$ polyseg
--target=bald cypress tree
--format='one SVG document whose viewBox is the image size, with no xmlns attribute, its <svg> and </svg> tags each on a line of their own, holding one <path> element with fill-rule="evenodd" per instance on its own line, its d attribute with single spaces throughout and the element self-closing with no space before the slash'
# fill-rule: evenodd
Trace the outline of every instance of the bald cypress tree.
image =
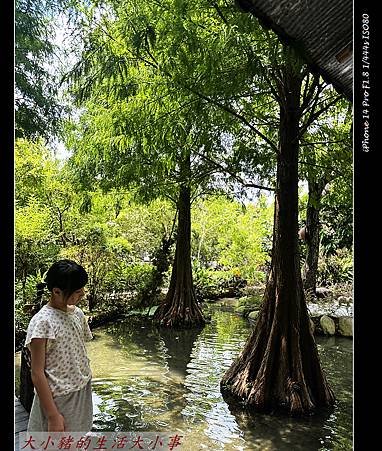
<svg viewBox="0 0 382 451">
<path fill-rule="evenodd" d="M 193 280 L 191 262 L 191 188 L 190 184 L 191 168 L 190 155 L 189 152 L 181 163 L 180 169 L 183 174 L 182 179 L 185 181 L 180 184 L 178 203 L 178 223 L 176 243 L 176 248 L 169 288 L 165 300 L 156 311 L 153 318 L 158 321 L 160 325 L 169 326 L 180 326 L 184 327 L 204 324 L 205 321 L 203 313 L 197 301 L 193 284 Z"/>
<path fill-rule="evenodd" d="M 335 398 L 321 367 L 317 348 L 310 325 L 301 276 L 298 245 L 298 174 L 299 142 L 302 134 L 310 125 L 319 111 L 311 112 L 303 126 L 303 103 L 308 101 L 307 97 L 301 102 L 302 84 L 304 73 L 303 66 L 293 51 L 284 47 L 282 63 L 278 65 L 274 80 L 280 110 L 279 137 L 277 153 L 277 172 L 271 269 L 264 296 L 261 310 L 254 329 L 239 357 L 235 360 L 222 379 L 221 387 L 224 394 L 244 401 L 248 407 L 261 411 L 285 410 L 292 414 L 303 414 L 312 412 L 318 408 L 331 406 L 334 402 Z"/>
</svg>

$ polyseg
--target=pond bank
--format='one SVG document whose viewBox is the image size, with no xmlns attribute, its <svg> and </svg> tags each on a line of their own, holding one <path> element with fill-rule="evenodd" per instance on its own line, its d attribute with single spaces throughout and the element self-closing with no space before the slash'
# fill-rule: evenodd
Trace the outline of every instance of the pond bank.
<svg viewBox="0 0 382 451">
<path fill-rule="evenodd" d="M 311 324 L 315 335 L 332 336 L 340 336 L 352 338 L 353 334 L 353 327 L 352 308 L 351 303 L 344 305 L 339 301 L 320 303 L 307 303 L 307 305 L 311 320 Z M 242 298 L 236 297 L 224 297 L 224 298 L 205 300 L 202 304 L 202 306 L 214 305 L 219 307 L 223 310 L 229 311 L 248 319 L 251 323 L 255 321 L 259 311 L 259 303 L 253 308 L 247 305 L 239 305 Z M 92 329 L 102 326 L 110 322 L 130 316 L 131 314 L 146 315 L 149 308 L 142 311 L 132 309 L 123 311 L 121 310 L 120 305 L 105 312 L 94 312 L 87 315 L 89 326 Z M 15 352 L 21 351 L 26 335 L 26 331 L 21 329 L 15 329 Z M 150 316 L 153 315 L 157 306 L 150 307 Z M 259 300 L 261 297 L 261 291 L 257 295 Z"/>
<path fill-rule="evenodd" d="M 353 325 L 352 310 L 332 302 L 323 304 L 311 303 L 307 303 L 308 310 L 311 321 L 311 326 L 315 335 L 332 336 L 339 336 L 353 338 Z M 255 322 L 260 310 L 260 303 L 254 306 L 248 305 L 240 305 L 243 298 L 224 298 L 216 301 L 209 301 L 208 304 L 219 306 L 221 309 L 232 312 L 246 318 L 251 322 Z"/>
</svg>

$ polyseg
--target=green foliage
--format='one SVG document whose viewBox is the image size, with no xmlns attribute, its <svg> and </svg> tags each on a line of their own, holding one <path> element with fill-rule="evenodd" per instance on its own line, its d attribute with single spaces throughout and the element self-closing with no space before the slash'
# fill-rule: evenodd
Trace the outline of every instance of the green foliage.
<svg viewBox="0 0 382 451">
<path fill-rule="evenodd" d="M 260 295 L 253 295 L 249 296 L 244 296 L 239 299 L 239 306 L 247 307 L 250 308 L 255 309 L 260 308 L 260 307 L 262 303 L 262 296 Z"/>
<path fill-rule="evenodd" d="M 330 255 L 322 256 L 319 258 L 318 271 L 318 284 L 324 286 L 342 283 L 351 283 L 353 279 L 353 256 L 351 250 L 345 248 L 337 249 L 336 252 Z"/>
<path fill-rule="evenodd" d="M 239 276 L 237 270 L 216 270 L 208 268 L 194 267 L 193 272 L 194 286 L 197 296 L 200 300 L 209 299 L 214 299 L 226 295 L 237 296 L 246 285 L 246 281 Z"/>
<path fill-rule="evenodd" d="M 53 159 L 51 154 L 45 144 L 43 139 L 39 138 L 34 141 L 23 139 L 16 139 L 15 144 L 15 164 L 16 200 L 17 206 L 21 206 L 25 205 L 30 197 L 38 197 L 41 203 L 44 203 L 44 198 L 47 186 L 57 174 L 58 168 L 57 162 Z"/>
<path fill-rule="evenodd" d="M 37 291 L 36 285 L 42 281 L 43 274 L 39 273 L 36 275 L 30 275 L 26 276 L 25 280 L 16 280 L 15 287 L 15 328 L 19 330 L 26 330 L 26 329 L 31 318 L 33 309 L 35 308 Z"/>
<path fill-rule="evenodd" d="M 72 220 L 72 216 L 67 217 L 65 234 L 67 241 L 59 256 L 74 259 L 84 265 L 89 274 L 88 291 L 88 298 L 92 308 L 98 306 L 105 305 L 105 296 L 107 292 L 124 292 L 129 291 L 138 292 L 146 286 L 152 271 L 151 265 L 141 265 L 142 259 L 150 257 L 157 247 L 163 235 L 170 234 L 174 212 L 167 201 L 156 201 L 147 206 L 137 204 L 132 200 L 133 195 L 127 192 L 123 193 L 114 190 L 104 193 L 99 190 L 92 193 L 88 192 L 81 193 L 76 197 L 74 214 L 75 224 Z"/>
<path fill-rule="evenodd" d="M 132 193 L 113 191 L 106 193 L 100 191 L 80 193 L 73 193 L 73 183 L 65 167 L 59 165 L 42 141 L 36 142 L 17 140 L 16 145 L 17 209 L 16 214 L 17 260 L 16 264 L 18 280 L 45 270 L 59 257 L 73 258 L 83 264 L 89 272 L 89 293 L 96 297 L 96 302 L 102 302 L 107 292 L 140 292 L 148 286 L 153 276 L 152 264 L 142 265 L 143 258 L 154 258 L 163 238 L 169 238 L 172 232 L 175 211 L 169 202 L 157 200 L 145 206 L 134 202 Z M 263 277 L 262 264 L 268 257 L 264 243 L 269 241 L 272 220 L 271 209 L 261 197 L 255 206 L 249 205 L 245 208 L 240 204 L 222 197 L 214 199 L 201 201 L 193 205 L 193 257 L 200 260 L 204 266 L 214 260 L 226 270 L 219 273 L 212 271 L 208 279 L 200 284 L 202 290 L 224 290 L 234 287 L 239 276 L 253 282 Z"/>
<path fill-rule="evenodd" d="M 15 293 L 16 307 L 20 307 L 24 302 L 29 303 L 33 303 L 36 297 L 37 292 L 36 289 L 36 285 L 42 281 L 42 277 L 40 273 L 37 276 L 33 275 L 27 275 L 24 285 L 21 281 L 16 281 L 15 288 Z"/>
<path fill-rule="evenodd" d="M 218 197 L 210 200 L 200 201 L 193 210 L 193 225 L 192 229 L 193 237 L 192 248 L 193 258 L 206 268 L 214 262 L 218 267 L 233 271 L 239 276 L 247 280 L 249 284 L 253 284 L 262 279 L 264 265 L 269 261 L 273 220 L 273 205 L 267 205 L 265 198 L 260 198 L 256 204 L 249 204 L 244 208 L 240 203 L 229 200 L 223 197 Z"/>
<path fill-rule="evenodd" d="M 175 260 L 172 254 L 172 246 L 175 242 L 175 238 L 171 236 L 169 238 L 163 237 L 162 238 L 160 246 L 154 252 L 152 260 L 152 270 L 142 286 L 140 287 L 136 301 L 140 308 L 150 307 L 162 303 L 162 286 L 166 284 L 168 286 L 169 284 L 171 260 Z"/>
<path fill-rule="evenodd" d="M 349 103 L 342 99 L 321 115 L 316 124 L 308 129 L 301 144 L 300 161 L 300 175 L 307 180 L 308 192 L 299 199 L 301 226 L 313 219 L 315 214 L 319 214 L 319 221 L 320 249 L 310 250 L 321 254 L 321 272 L 320 279 L 321 283 L 333 283 L 333 279 L 348 280 L 349 270 L 347 263 L 343 262 L 343 268 L 336 255 L 338 249 L 347 248 L 349 251 L 352 247 L 353 235 L 352 195 L 352 151 L 351 132 L 352 120 Z M 300 252 L 306 253 L 309 245 L 300 241 Z M 324 93 L 324 97 L 332 95 L 331 90 L 327 89 Z M 301 255 L 300 262 L 305 261 L 305 255 Z M 308 211 L 312 216 L 307 217 Z M 329 260 L 323 262 L 324 257 Z"/>
<path fill-rule="evenodd" d="M 315 126 L 310 128 L 303 139 L 301 156 L 300 175 L 307 180 L 310 194 L 309 203 L 316 209 L 320 210 L 320 220 L 322 227 L 320 231 L 321 243 L 325 254 L 332 254 L 336 249 L 344 247 L 351 248 L 353 236 L 353 220 L 352 216 L 353 190 L 352 182 L 353 172 L 352 138 L 351 134 L 352 120 L 349 103 L 341 99 L 324 114 L 320 118 Z M 312 195 L 314 190 L 320 195 L 317 199 Z"/>
<path fill-rule="evenodd" d="M 294 73 L 302 74 L 303 66 L 294 53 L 279 44 L 273 33 L 264 32 L 253 15 L 239 13 L 232 3 L 219 2 L 167 0 L 163 2 L 143 2 L 139 0 L 73 2 L 75 14 L 79 14 L 84 47 L 81 59 L 67 78 L 70 93 L 81 108 L 79 118 L 66 123 L 65 137 L 67 146 L 74 154 L 68 165 L 60 165 L 43 141 L 16 140 L 16 268 L 17 288 L 23 302 L 29 299 L 30 281 L 60 256 L 69 256 L 83 263 L 90 273 L 89 290 L 101 302 L 106 292 L 143 291 L 153 281 L 153 266 L 142 261 L 154 258 L 163 238 L 171 237 L 179 186 L 186 184 L 192 187 L 192 251 L 195 284 L 202 296 L 239 288 L 243 280 L 253 285 L 264 281 L 264 268 L 269 261 L 272 242 L 273 207 L 263 197 L 245 206 L 223 197 L 207 198 L 200 196 L 223 191 L 243 197 L 248 189 L 243 180 L 273 185 L 279 125 L 278 87 L 284 81 L 278 77 L 285 65 Z M 302 137 L 300 176 L 310 183 L 325 181 L 330 184 L 321 203 L 323 223 L 322 244 L 329 259 L 322 268 L 323 277 L 347 280 L 351 271 L 348 256 L 336 253 L 336 248 L 351 247 L 351 152 L 349 148 L 349 118 L 344 104 L 322 116 L 317 125 L 308 127 Z M 48 8 L 44 10 L 42 0 L 36 3 L 18 0 L 16 4 L 16 92 L 22 95 L 16 109 L 17 136 L 49 135 L 57 123 L 55 99 L 56 89 L 42 63 L 52 54 Z M 313 100 L 304 95 L 313 90 L 318 79 L 310 76 L 303 81 L 304 123 L 311 117 Z M 333 92 L 329 89 L 316 99 L 320 105 L 331 99 Z M 330 141 L 333 145 L 315 144 Z M 184 168 L 189 157 L 190 167 Z"/>
<path fill-rule="evenodd" d="M 36 198 L 31 196 L 24 207 L 19 209 L 16 215 L 15 232 L 16 230 L 17 239 L 21 241 L 31 241 L 35 239 L 40 243 L 46 242 L 51 235 L 50 218 L 49 210 L 41 210 L 41 206 Z"/>
<path fill-rule="evenodd" d="M 105 279 L 105 291 L 110 292 L 124 292 L 128 291 L 138 293 L 143 290 L 152 276 L 153 266 L 147 263 L 140 263 L 128 265 L 124 263 L 117 263 L 113 268 L 107 272 Z"/>
<path fill-rule="evenodd" d="M 27 298 L 26 286 L 28 277 L 35 276 L 48 269 L 48 265 L 53 262 L 59 251 L 56 234 L 56 230 L 52 221 L 50 211 L 46 204 L 45 192 L 50 179 L 54 176 L 53 167 L 49 154 L 42 141 L 30 142 L 23 140 L 17 140 L 15 146 L 15 175 L 17 188 L 16 194 L 15 231 L 15 249 L 16 279 L 20 281 L 23 287 L 22 296 L 23 301 L 31 300 Z"/>
<path fill-rule="evenodd" d="M 139 205 L 132 202 L 132 194 L 113 191 L 107 194 L 98 191 L 94 192 L 76 193 L 73 188 L 73 181 L 65 166 L 60 165 L 41 140 L 34 142 L 21 139 L 16 141 L 16 281 L 22 288 L 20 302 L 29 302 L 29 294 L 26 281 L 47 270 L 54 261 L 62 257 L 72 258 L 83 264 L 89 273 L 88 289 L 95 302 L 102 301 L 103 295 L 107 290 L 138 290 L 145 285 L 152 265 L 141 265 L 142 259 L 153 254 L 164 236 L 168 236 L 171 232 L 174 212 L 168 202 L 156 201 L 147 206 Z M 117 284 L 112 288 L 111 283 Z"/>
<path fill-rule="evenodd" d="M 82 184 L 93 185 L 95 179 L 103 188 L 135 186 L 137 195 L 144 200 L 160 197 L 176 200 L 179 183 L 192 183 L 195 193 L 216 190 L 216 173 L 223 173 L 230 190 L 239 172 L 246 173 L 248 166 L 260 181 L 272 172 L 274 164 L 273 156 L 269 151 L 270 140 L 266 136 L 276 137 L 275 125 L 278 121 L 275 111 L 275 102 L 269 96 L 269 78 L 268 61 L 261 49 L 277 45 L 277 40 L 269 34 L 265 40 L 256 20 L 229 7 L 225 9 L 226 21 L 217 5 L 213 7 L 204 1 L 190 2 L 145 3 L 140 1 L 125 0 L 121 2 L 109 1 L 106 8 L 97 8 L 97 4 L 89 6 L 84 17 L 84 50 L 81 59 L 67 78 L 70 90 L 80 106 L 84 108 L 80 120 L 67 125 L 66 145 L 75 151 L 72 163 Z M 179 165 L 187 156 L 192 155 L 189 175 L 180 170 Z M 239 113 L 245 111 L 244 119 Z M 232 143 L 227 145 L 229 135 Z"/>
<path fill-rule="evenodd" d="M 57 126 L 63 109 L 58 100 L 58 82 L 57 77 L 53 72 L 51 62 L 55 53 L 55 48 L 53 42 L 54 35 L 53 22 L 54 16 L 57 11 L 56 6 L 61 2 L 55 2 L 48 0 L 16 0 L 15 7 L 15 109 L 16 137 L 25 137 L 31 139 L 42 136 L 50 140 L 57 132 Z"/>
<path fill-rule="evenodd" d="M 346 248 L 351 250 L 353 245 L 353 209 L 352 182 L 350 177 L 346 178 L 341 177 L 333 181 L 327 190 L 322 202 L 321 221 L 323 225 L 320 233 L 322 249 L 325 255 L 331 255 L 335 253 L 337 249 Z"/>
</svg>

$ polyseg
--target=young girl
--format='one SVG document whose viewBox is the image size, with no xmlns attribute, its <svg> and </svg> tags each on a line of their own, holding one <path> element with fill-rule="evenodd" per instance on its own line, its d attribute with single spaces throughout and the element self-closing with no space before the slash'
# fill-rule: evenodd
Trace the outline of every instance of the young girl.
<svg viewBox="0 0 382 451">
<path fill-rule="evenodd" d="M 51 292 L 50 301 L 39 310 L 32 318 L 28 327 L 25 343 L 31 353 L 31 376 L 35 390 L 35 394 L 30 414 L 27 432 L 38 431 L 83 431 L 87 432 L 92 429 L 93 413 L 91 383 L 91 371 L 84 342 L 93 339 L 83 311 L 75 305 L 85 296 L 84 287 L 88 280 L 88 276 L 84 268 L 73 261 L 65 259 L 54 263 L 47 272 L 45 280 L 47 288 Z"/>
</svg>

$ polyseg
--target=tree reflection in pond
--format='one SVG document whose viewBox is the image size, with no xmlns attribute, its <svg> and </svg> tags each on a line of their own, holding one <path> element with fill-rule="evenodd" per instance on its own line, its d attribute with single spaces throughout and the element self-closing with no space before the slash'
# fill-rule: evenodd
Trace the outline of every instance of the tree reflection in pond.
<svg viewBox="0 0 382 451">
<path fill-rule="evenodd" d="M 347 450 L 352 450 L 352 340 L 344 338 L 317 338 L 321 361 L 338 399 L 333 411 L 306 418 L 292 418 L 249 413 L 228 405 L 220 394 L 220 379 L 232 361 L 241 350 L 250 331 L 250 326 L 247 320 L 228 312 L 212 311 L 212 321 L 201 329 L 174 331 L 158 328 L 146 319 L 131 317 L 111 325 L 94 330 L 95 340 L 89 343 L 89 354 L 94 377 L 93 382 L 95 412 L 94 431 L 175 431 L 187 438 L 182 449 L 251 450 Z"/>
</svg>

